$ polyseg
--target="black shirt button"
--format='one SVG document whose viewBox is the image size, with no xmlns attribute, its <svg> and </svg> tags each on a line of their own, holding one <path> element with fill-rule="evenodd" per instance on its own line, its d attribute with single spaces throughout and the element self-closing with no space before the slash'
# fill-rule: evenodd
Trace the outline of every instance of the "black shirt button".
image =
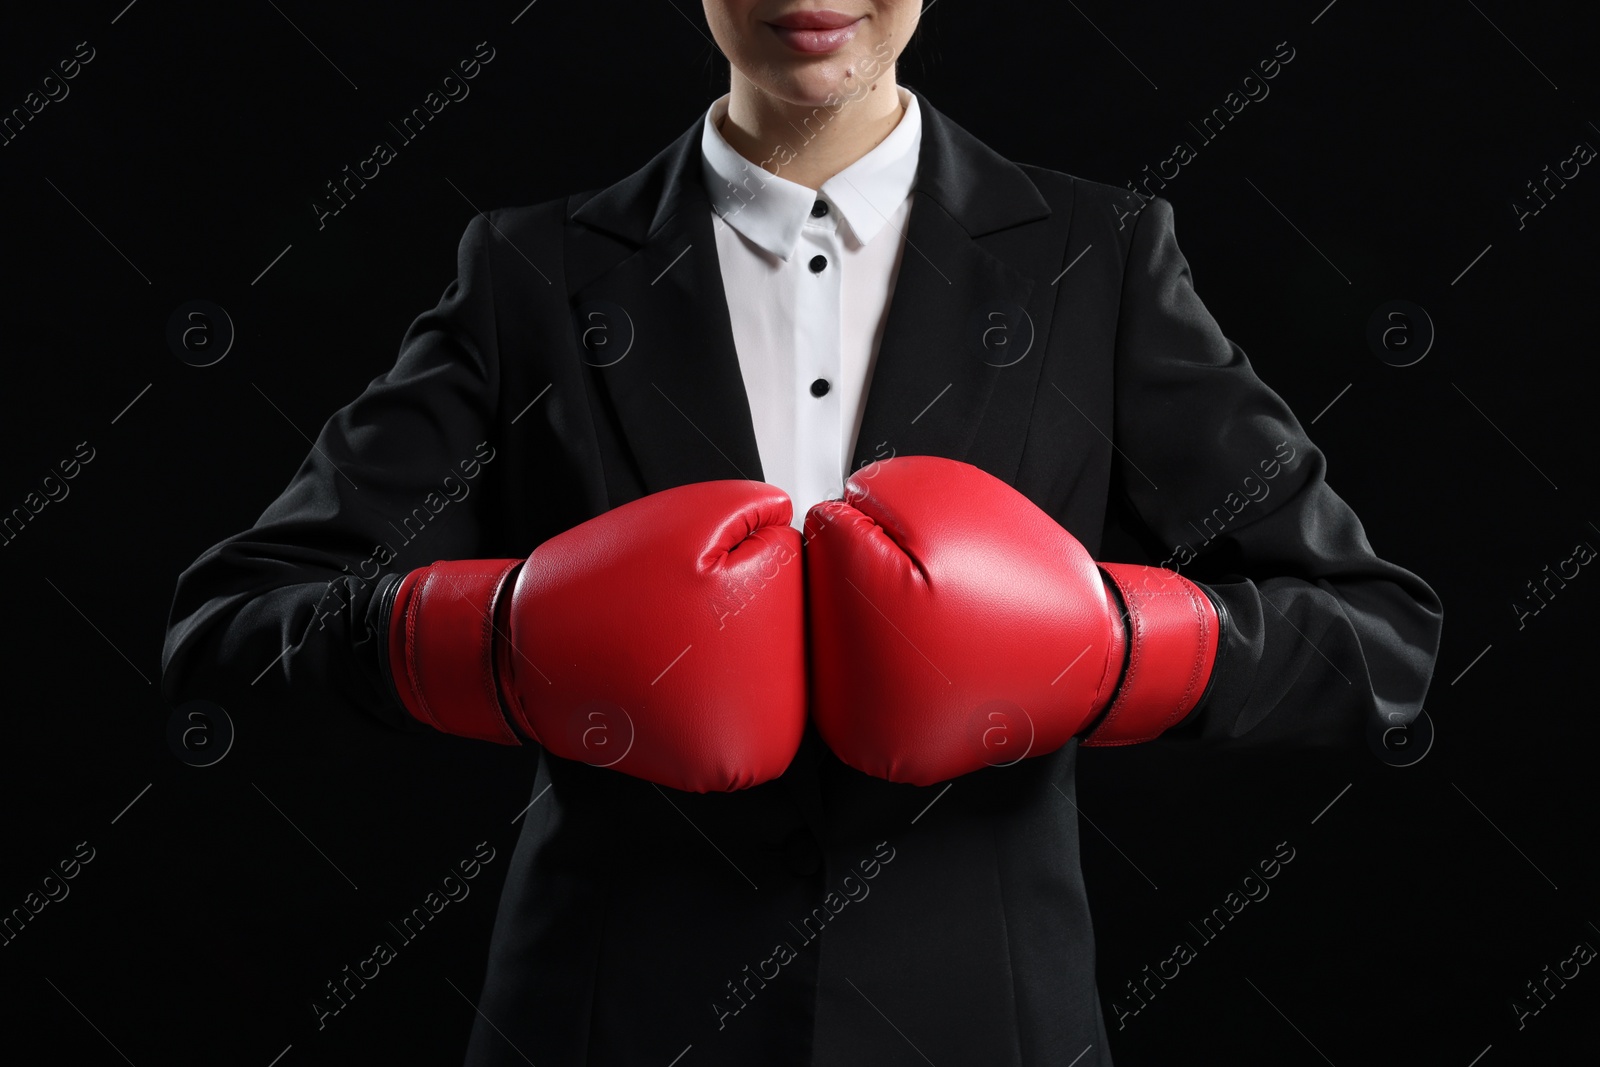
<svg viewBox="0 0 1600 1067">
<path fill-rule="evenodd" d="M 819 378 L 814 380 L 810 387 L 810 391 L 813 396 L 819 398 L 827 394 L 830 389 L 830 384 L 825 378 Z"/>
<path fill-rule="evenodd" d="M 826 267 L 828 262 L 825 256 L 818 254 L 809 261 L 809 268 L 814 273 L 821 273 Z"/>
<path fill-rule="evenodd" d="M 812 217 L 817 218 L 826 215 L 828 211 L 828 205 L 823 199 L 817 199 L 812 206 L 810 213 Z"/>
</svg>

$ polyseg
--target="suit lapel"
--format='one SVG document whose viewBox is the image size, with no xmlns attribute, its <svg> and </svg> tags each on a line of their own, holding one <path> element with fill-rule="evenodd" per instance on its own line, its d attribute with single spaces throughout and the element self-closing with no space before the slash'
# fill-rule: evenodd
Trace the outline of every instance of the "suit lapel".
<svg viewBox="0 0 1600 1067">
<path fill-rule="evenodd" d="M 647 494 L 698 481 L 764 478 L 726 304 L 709 203 L 699 173 L 699 125 L 695 125 L 639 173 L 583 203 L 573 218 L 638 244 L 631 252 L 575 292 L 572 301 L 582 356 L 614 410 Z"/>
<path fill-rule="evenodd" d="M 870 385 L 850 469 L 895 455 L 938 455 L 967 461 L 999 380 L 1007 373 L 1019 375 L 1038 368 L 1038 357 L 1016 369 L 1032 343 L 1035 323 L 1027 311 L 1034 282 L 984 251 L 936 200 L 918 194 L 911 213 L 906 247 Z M 1021 447 L 1020 425 L 1009 428 Z"/>
<path fill-rule="evenodd" d="M 927 103 L 919 93 L 923 130 L 915 195 L 893 299 L 871 379 L 851 469 L 894 455 L 937 455 L 973 462 L 1010 481 L 1020 458 L 1025 420 L 1042 362 L 1050 305 L 1031 276 L 987 248 L 984 238 L 1050 215 L 1049 207 L 1027 176 Z M 993 417 L 997 392 L 1006 398 L 1003 423 L 975 455 L 980 428 Z"/>
</svg>

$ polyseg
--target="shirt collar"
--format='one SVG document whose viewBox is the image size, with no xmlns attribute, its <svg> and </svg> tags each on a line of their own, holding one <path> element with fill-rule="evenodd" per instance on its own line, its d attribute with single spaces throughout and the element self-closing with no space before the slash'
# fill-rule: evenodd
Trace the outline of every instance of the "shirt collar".
<svg viewBox="0 0 1600 1067">
<path fill-rule="evenodd" d="M 715 212 L 746 238 L 784 261 L 791 256 L 815 199 L 824 198 L 840 215 L 861 244 L 869 243 L 914 188 L 922 130 L 917 96 L 902 86 L 896 87 L 905 112 L 890 134 L 869 152 L 824 183 L 817 192 L 782 176 L 780 163 L 778 174 L 749 162 L 730 146 L 716 126 L 727 113 L 728 94 L 718 98 L 706 111 L 701 136 L 702 175 Z M 792 153 L 800 146 L 791 144 L 784 149 Z"/>
</svg>

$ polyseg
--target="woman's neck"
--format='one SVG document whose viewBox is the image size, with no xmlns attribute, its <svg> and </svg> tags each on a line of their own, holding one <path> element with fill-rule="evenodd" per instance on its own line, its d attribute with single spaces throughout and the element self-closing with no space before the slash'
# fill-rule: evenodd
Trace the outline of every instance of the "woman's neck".
<svg viewBox="0 0 1600 1067">
<path fill-rule="evenodd" d="M 795 104 L 770 96 L 734 70 L 727 113 L 718 130 L 742 157 L 786 179 L 813 189 L 869 152 L 893 130 L 904 114 L 892 68 L 872 84 L 858 84 L 834 97 L 834 106 Z"/>
</svg>

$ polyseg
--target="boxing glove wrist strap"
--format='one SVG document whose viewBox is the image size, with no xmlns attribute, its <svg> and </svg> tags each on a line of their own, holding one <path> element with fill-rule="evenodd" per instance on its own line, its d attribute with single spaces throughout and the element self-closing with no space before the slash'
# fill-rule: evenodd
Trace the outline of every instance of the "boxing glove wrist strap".
<svg viewBox="0 0 1600 1067">
<path fill-rule="evenodd" d="M 1110 704 L 1081 742 L 1087 746 L 1127 745 L 1152 740 L 1183 719 L 1197 705 L 1210 680 L 1219 646 L 1220 628 L 1217 610 L 1205 590 L 1167 568 L 1111 563 L 1098 565 L 1121 599 L 1127 644 L 1125 667 Z"/>
<path fill-rule="evenodd" d="M 389 669 L 401 702 L 413 717 L 446 733 L 512 745 L 521 744 L 502 709 L 496 674 L 497 645 L 509 643 L 502 638 L 497 641 L 495 619 L 501 600 L 509 595 L 510 580 L 523 559 L 443 561 L 409 572 L 395 591 L 388 632 Z"/>
</svg>

